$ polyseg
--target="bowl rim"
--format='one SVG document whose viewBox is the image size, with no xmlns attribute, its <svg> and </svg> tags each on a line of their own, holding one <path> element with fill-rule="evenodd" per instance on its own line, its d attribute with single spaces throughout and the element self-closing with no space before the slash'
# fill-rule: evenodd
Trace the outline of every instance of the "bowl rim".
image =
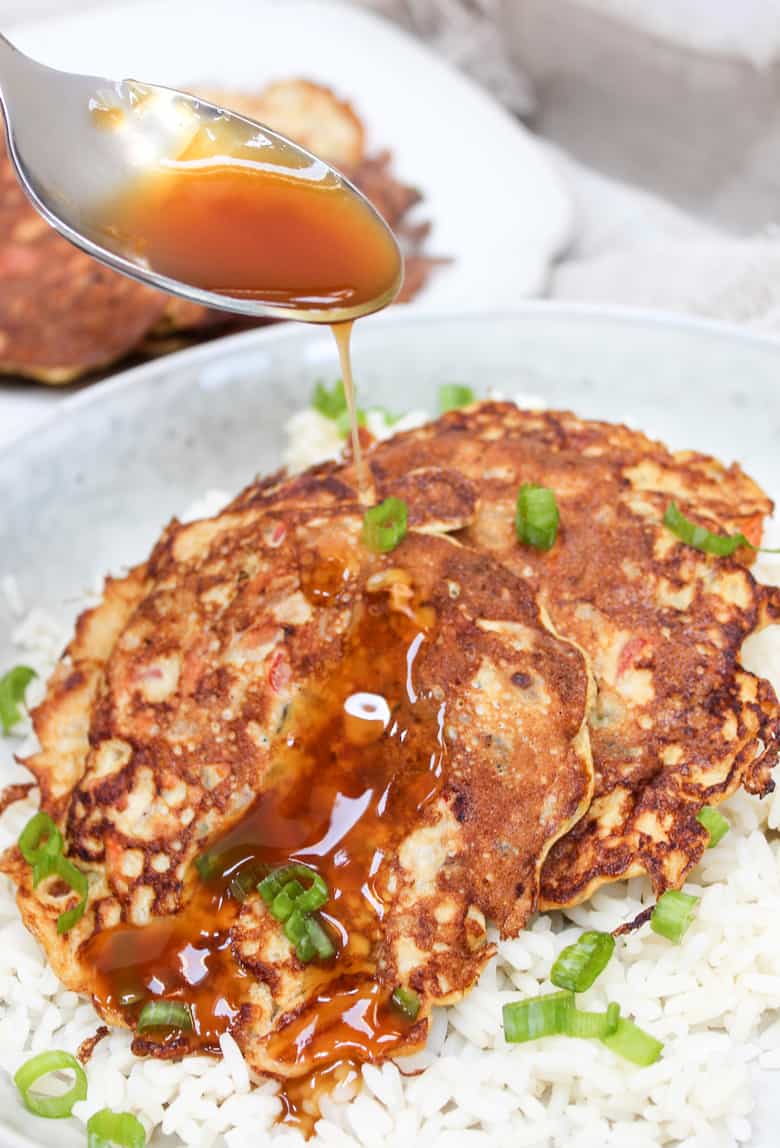
<svg viewBox="0 0 780 1148">
<path fill-rule="evenodd" d="M 574 324 L 589 323 L 688 333 L 696 337 L 728 342 L 780 354 L 780 335 L 756 331 L 736 323 L 677 312 L 612 304 L 547 300 L 528 300 L 499 309 L 465 305 L 456 308 L 415 304 L 400 305 L 368 317 L 371 327 L 419 326 L 449 320 L 456 323 L 463 321 L 507 322 L 549 318 Z M 235 349 L 268 343 L 304 340 L 316 329 L 322 330 L 328 324 L 287 321 L 219 337 L 190 348 L 185 348 L 120 371 L 104 379 L 84 384 L 77 393 L 68 395 L 31 426 L 9 442 L 5 449 L 12 452 L 65 418 L 75 418 L 83 408 L 106 401 L 141 380 L 163 374 L 173 366 L 183 370 L 215 361 Z"/>
</svg>

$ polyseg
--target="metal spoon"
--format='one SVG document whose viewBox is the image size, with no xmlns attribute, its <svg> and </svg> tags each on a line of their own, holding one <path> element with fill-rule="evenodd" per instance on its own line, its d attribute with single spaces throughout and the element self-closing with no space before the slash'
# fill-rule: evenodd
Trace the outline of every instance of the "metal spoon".
<svg viewBox="0 0 780 1148">
<path fill-rule="evenodd" d="M 235 141 L 236 154 L 266 142 L 284 151 L 292 167 L 306 168 L 318 178 L 331 179 L 362 201 L 398 247 L 386 223 L 361 192 L 336 170 L 281 135 L 249 119 L 182 92 L 161 86 L 68 73 L 47 67 L 21 53 L 0 34 L 0 107 L 4 113 L 9 152 L 20 182 L 38 212 L 66 239 L 112 268 L 142 282 L 206 306 L 254 317 L 296 318 L 317 322 L 349 321 L 379 309 L 394 299 L 400 286 L 402 259 L 398 253 L 398 280 L 377 298 L 353 307 L 300 310 L 251 297 L 213 291 L 172 279 L 153 270 L 100 224 L 99 208 L 164 159 L 175 160 L 204 125 Z M 115 116 L 118 130 L 100 130 L 95 120 Z"/>
</svg>

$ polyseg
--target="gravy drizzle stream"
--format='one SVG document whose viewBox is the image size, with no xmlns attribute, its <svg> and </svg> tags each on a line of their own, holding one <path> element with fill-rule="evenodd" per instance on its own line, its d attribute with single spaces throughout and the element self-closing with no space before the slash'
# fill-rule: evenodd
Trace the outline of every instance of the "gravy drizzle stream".
<svg viewBox="0 0 780 1148">
<path fill-rule="evenodd" d="M 365 506 L 373 505 L 375 498 L 372 475 L 361 446 L 357 414 L 356 397 L 351 364 L 351 338 L 353 321 L 333 323 L 332 330 L 337 344 L 349 417 L 352 448 L 360 502 Z"/>
<path fill-rule="evenodd" d="M 173 1056 L 193 1050 L 219 1053 L 219 1036 L 240 1021 L 254 974 L 235 939 L 259 879 L 270 870 L 296 860 L 316 869 L 328 883 L 331 896 L 321 915 L 336 947 L 335 958 L 305 968 L 316 989 L 303 1013 L 295 1013 L 268 1044 L 286 1082 L 283 1118 L 313 1128 L 318 1091 L 355 1077 L 356 1063 L 379 1059 L 408 1042 L 414 1023 L 391 1006 L 392 987 L 375 980 L 377 949 L 382 940 L 383 888 L 388 860 L 425 805 L 438 791 L 444 752 L 442 736 L 443 707 L 408 691 L 409 663 L 417 655 L 431 619 L 418 622 L 374 601 L 358 607 L 344 657 L 325 677 L 308 683 L 275 745 L 272 774 L 250 811 L 210 851 L 217 859 L 206 880 L 195 879 L 182 912 L 141 927 L 119 926 L 94 935 L 85 948 L 94 972 L 93 994 L 97 1007 L 134 1025 L 145 1001 L 160 999 L 187 1003 L 194 1028 L 136 1035 L 135 1050 Z M 105 207 L 100 219 L 107 231 L 162 275 L 240 300 L 255 298 L 272 302 L 280 316 L 329 323 L 336 339 L 350 421 L 352 450 L 362 505 L 374 502 L 373 482 L 360 443 L 350 352 L 353 319 L 390 303 L 400 288 L 403 267 L 395 240 L 371 208 L 313 157 L 305 157 L 254 127 L 214 120 L 200 125 L 176 160 L 164 161 Z M 342 589 L 351 556 L 306 573 L 304 591 L 314 605 L 327 605 Z M 385 719 L 348 711 L 355 698 L 371 698 Z M 96 125 L 121 130 L 97 108 Z"/>
</svg>

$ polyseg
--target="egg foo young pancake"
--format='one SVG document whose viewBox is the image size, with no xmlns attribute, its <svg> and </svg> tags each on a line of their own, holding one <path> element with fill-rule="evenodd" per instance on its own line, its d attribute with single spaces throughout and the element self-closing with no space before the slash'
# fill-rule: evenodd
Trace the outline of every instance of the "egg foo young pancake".
<svg viewBox="0 0 780 1148">
<path fill-rule="evenodd" d="M 432 1005 L 456 1000 L 471 986 L 494 949 L 486 937 L 486 917 L 514 935 L 536 907 L 541 864 L 550 847 L 579 817 L 591 799 L 592 771 L 585 717 L 592 693 L 585 658 L 575 645 L 556 636 L 525 582 L 498 563 L 435 532 L 460 524 L 474 511 L 470 499 L 414 498 L 414 477 L 405 477 L 411 521 L 419 523 L 389 554 L 374 554 L 361 543 L 362 515 L 354 504 L 316 505 L 316 478 L 307 504 L 281 488 L 274 504 L 227 511 L 214 519 L 168 527 L 147 564 L 108 584 L 101 604 L 84 615 L 33 719 L 42 748 L 27 762 L 39 782 L 42 808 L 58 823 L 68 857 L 90 880 L 86 912 L 71 928 L 58 934 L 57 918 L 78 899 L 55 875 L 37 884 L 18 847 L 5 854 L 2 867 L 15 879 L 22 916 L 66 986 L 92 995 L 106 1020 L 135 1027 L 135 1051 L 173 1057 L 193 1048 L 216 1052 L 221 1032 L 233 1033 L 252 1068 L 284 1077 L 301 1075 L 334 1059 L 377 1060 L 424 1042 Z M 176 1025 L 139 1024 L 151 1001 L 175 1010 Z M 418 489 L 431 494 L 435 476 L 427 470 Z M 301 921 L 284 911 L 284 896 L 300 908 Z"/>
<path fill-rule="evenodd" d="M 599 694 L 589 721 L 596 779 L 594 801 L 587 815 L 553 848 L 542 873 L 542 905 L 548 907 L 579 903 L 603 883 L 647 871 L 657 892 L 680 886 L 706 847 L 708 835 L 696 819 L 701 806 L 718 803 L 740 785 L 763 796 L 771 789 L 770 769 L 777 756 L 778 702 L 770 685 L 741 668 L 738 657 L 745 638 L 780 618 L 780 591 L 758 585 L 741 559 L 750 553 L 720 559 L 686 546 L 662 522 L 672 499 L 685 515 L 716 532 L 742 532 L 756 543 L 772 502 L 740 469 L 692 452 L 674 452 L 626 427 L 582 420 L 569 413 L 523 411 L 508 403 L 480 403 L 378 444 L 368 456 L 379 492 L 421 464 L 446 466 L 471 483 L 478 499 L 475 517 L 458 536 L 468 545 L 496 558 L 533 586 L 558 631 L 578 643 L 591 660 Z M 547 553 L 519 542 L 514 529 L 515 501 L 522 483 L 537 483 L 554 490 L 560 513 L 558 540 Z"/>
</svg>

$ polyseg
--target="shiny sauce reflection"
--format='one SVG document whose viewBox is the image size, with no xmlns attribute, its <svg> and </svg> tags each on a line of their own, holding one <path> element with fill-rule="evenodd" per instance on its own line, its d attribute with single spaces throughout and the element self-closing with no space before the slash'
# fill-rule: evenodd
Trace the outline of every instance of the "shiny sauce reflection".
<svg viewBox="0 0 780 1148">
<path fill-rule="evenodd" d="M 319 982 L 308 1006 L 272 1035 L 267 1046 L 277 1062 L 303 1077 L 316 1071 L 316 1078 L 289 1082 L 285 1090 L 285 1119 L 304 1119 L 318 1088 L 359 1062 L 384 1059 L 409 1041 L 413 1023 L 390 1004 L 393 987 L 375 979 L 377 949 L 386 902 L 386 878 L 401 841 L 419 822 L 420 812 L 440 794 L 445 758 L 443 731 L 446 704 L 429 696 L 419 685 L 418 670 L 436 626 L 431 609 L 404 599 L 404 611 L 391 608 L 389 595 L 383 591 L 360 600 L 343 654 L 295 700 L 274 749 L 271 783 L 240 822 L 207 850 L 215 860 L 208 881 L 198 881 L 194 896 L 179 916 L 138 928 L 120 927 L 95 936 L 87 947 L 95 971 L 94 994 L 99 1007 L 121 1007 L 131 1024 L 146 999 L 178 999 L 191 1007 L 194 1031 L 153 1036 L 173 1053 L 191 1050 L 218 1051 L 219 1034 L 229 1031 L 252 977 L 241 969 L 230 946 L 230 930 L 241 907 L 240 897 L 270 869 L 300 860 L 323 875 L 331 894 L 321 916 L 337 949 L 334 958 L 318 965 Z M 348 575 L 335 559 L 304 572 L 303 587 L 312 604 L 326 604 L 345 592 Z"/>
<path fill-rule="evenodd" d="M 371 207 L 319 160 L 298 151 L 255 126 L 225 118 L 201 122 L 178 157 L 161 160 L 98 210 L 96 222 L 131 258 L 143 260 L 151 270 L 184 283 L 238 299 L 259 299 L 294 317 L 329 323 L 380 309 L 397 295 L 403 274 L 400 253 L 391 233 Z M 114 123 L 114 109 L 92 109 L 101 126 Z"/>
<path fill-rule="evenodd" d="M 402 259 L 392 234 L 370 206 L 322 163 L 248 124 L 224 118 L 201 123 L 180 155 L 162 161 L 98 210 L 98 224 L 129 256 L 170 279 L 241 301 L 258 299 L 276 308 L 280 316 L 330 323 L 336 338 L 351 426 L 351 442 L 362 503 L 374 500 L 370 477 L 362 457 L 351 368 L 350 337 L 353 318 L 378 310 L 394 300 L 402 281 Z M 91 118 L 99 129 L 121 130 L 127 117 L 121 109 L 93 104 Z"/>
</svg>

